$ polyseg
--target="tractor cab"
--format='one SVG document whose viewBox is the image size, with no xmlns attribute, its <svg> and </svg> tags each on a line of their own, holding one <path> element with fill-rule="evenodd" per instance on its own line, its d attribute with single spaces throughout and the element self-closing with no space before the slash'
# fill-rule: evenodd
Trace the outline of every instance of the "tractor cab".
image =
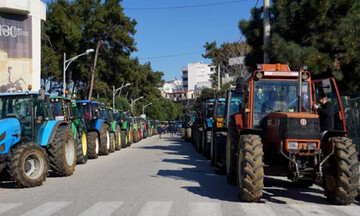
<svg viewBox="0 0 360 216">
<path fill-rule="evenodd" d="M 61 96 L 57 96 L 55 97 L 50 97 L 51 106 L 51 110 L 53 115 L 55 119 L 61 121 L 70 122 L 73 116 L 74 116 L 72 108 L 72 104 L 71 100 L 65 97 Z"/>
<path fill-rule="evenodd" d="M 225 129 L 226 128 L 228 128 L 229 118 L 235 114 L 240 112 L 241 108 L 241 103 L 243 95 L 242 91 L 234 87 L 230 87 L 232 88 L 229 88 L 226 94 L 225 108 L 224 121 L 223 121 Z"/>
<path fill-rule="evenodd" d="M 213 119 L 214 125 L 217 128 L 221 128 L 223 127 L 224 119 L 226 108 L 226 102 L 225 98 L 219 98 L 215 100 L 214 107 Z"/>
<path fill-rule="evenodd" d="M 27 142 L 29 141 L 37 143 L 38 139 L 37 135 L 40 128 L 50 120 L 54 120 L 52 114 L 49 108 L 50 108 L 49 95 L 41 95 L 37 92 L 27 92 L 23 93 L 0 93 L 0 101 L 1 115 L 0 119 L 11 119 L 18 120 L 20 126 L 21 124 L 21 139 Z"/>
<path fill-rule="evenodd" d="M 100 103 L 96 101 L 88 100 L 80 100 L 75 102 L 77 106 L 76 109 L 79 114 L 80 114 L 82 119 L 85 121 L 87 129 L 88 128 L 95 128 L 93 124 L 95 124 L 96 120 L 97 120 L 101 118 L 100 113 Z"/>
</svg>

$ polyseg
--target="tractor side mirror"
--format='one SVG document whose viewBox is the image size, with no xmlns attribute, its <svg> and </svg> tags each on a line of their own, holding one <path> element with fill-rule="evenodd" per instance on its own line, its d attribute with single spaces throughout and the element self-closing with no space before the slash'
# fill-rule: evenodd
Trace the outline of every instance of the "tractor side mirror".
<svg viewBox="0 0 360 216">
<path fill-rule="evenodd" d="M 38 100 L 45 100 L 45 90 L 41 89 L 40 89 L 38 93 Z"/>
</svg>

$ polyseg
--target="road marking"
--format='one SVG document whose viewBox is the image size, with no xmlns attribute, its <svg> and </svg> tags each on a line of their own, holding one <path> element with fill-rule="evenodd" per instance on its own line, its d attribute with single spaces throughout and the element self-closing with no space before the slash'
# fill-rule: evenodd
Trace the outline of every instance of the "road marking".
<svg viewBox="0 0 360 216">
<path fill-rule="evenodd" d="M 329 216 L 334 215 L 327 211 L 324 209 L 328 206 L 322 207 L 318 205 L 306 204 L 300 204 L 290 203 L 292 204 L 288 204 L 288 206 L 298 211 L 299 214 L 305 216 Z"/>
<path fill-rule="evenodd" d="M 8 211 L 21 205 L 20 203 L 6 203 L 8 204 L 3 203 L 1 204 L 0 205 L 0 214 L 4 213 Z"/>
<path fill-rule="evenodd" d="M 95 204 L 81 214 L 79 215 L 82 216 L 99 216 L 97 215 L 105 216 L 109 216 L 115 212 L 123 203 L 124 202 L 119 202 L 113 201 L 115 202 L 99 202 Z"/>
<path fill-rule="evenodd" d="M 138 215 L 139 216 L 167 216 L 169 213 L 171 206 L 173 202 L 147 202 L 141 210 Z"/>
<path fill-rule="evenodd" d="M 360 206 L 358 206 L 354 204 L 350 206 L 332 206 L 335 208 L 340 211 L 346 213 L 344 214 L 358 216 L 360 215 Z"/>
<path fill-rule="evenodd" d="M 220 203 L 196 203 L 194 204 L 190 204 L 191 214 L 189 215 L 194 216 L 221 216 L 222 214 L 221 207 Z"/>
<path fill-rule="evenodd" d="M 44 204 L 29 211 L 22 215 L 23 216 L 35 216 L 33 215 L 40 216 L 48 216 L 53 214 L 70 204 L 70 202 L 48 202 Z"/>
<path fill-rule="evenodd" d="M 240 206 L 243 211 L 244 211 L 245 215 L 254 216 L 265 216 L 263 215 L 270 216 L 275 216 L 277 215 L 273 210 L 271 207 L 266 204 L 262 203 L 240 203 Z"/>
</svg>

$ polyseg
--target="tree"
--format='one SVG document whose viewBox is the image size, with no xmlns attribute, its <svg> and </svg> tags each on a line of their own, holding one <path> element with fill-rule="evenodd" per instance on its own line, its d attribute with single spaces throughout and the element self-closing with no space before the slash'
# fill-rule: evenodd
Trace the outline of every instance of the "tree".
<svg viewBox="0 0 360 216">
<path fill-rule="evenodd" d="M 277 62 L 289 64 L 291 68 L 298 69 L 301 64 L 308 65 L 314 77 L 319 78 L 333 76 L 338 80 L 342 80 L 341 85 L 343 90 L 355 90 L 359 88 L 358 81 L 360 80 L 359 61 L 354 56 L 355 50 L 359 50 L 359 18 L 358 14 L 360 13 L 359 2 L 354 0 L 324 0 L 320 1 L 304 0 L 274 0 L 271 10 L 271 21 L 272 27 L 270 43 L 268 50 L 266 50 L 269 55 L 271 62 Z M 240 21 L 239 27 L 247 38 L 247 42 L 252 48 L 246 59 L 246 63 L 255 70 L 257 61 L 262 61 L 264 48 L 260 45 L 263 37 L 262 20 L 262 8 L 252 10 L 253 19 L 249 21 Z"/>
</svg>

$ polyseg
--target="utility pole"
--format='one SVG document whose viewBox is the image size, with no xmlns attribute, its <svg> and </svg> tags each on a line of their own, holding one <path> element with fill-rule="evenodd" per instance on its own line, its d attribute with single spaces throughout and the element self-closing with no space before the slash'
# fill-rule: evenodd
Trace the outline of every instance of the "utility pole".
<svg viewBox="0 0 360 216">
<path fill-rule="evenodd" d="M 218 79 L 217 90 L 220 91 L 220 82 L 221 84 L 220 79 L 221 79 L 220 72 L 220 64 L 218 64 Z"/>
<path fill-rule="evenodd" d="M 267 55 L 266 50 L 268 48 L 270 36 L 270 27 L 271 29 L 270 20 L 269 12 L 270 8 L 270 0 L 264 0 L 263 7 L 264 18 L 263 22 L 264 28 L 264 39 L 263 43 L 264 47 L 264 64 L 269 63 L 268 53 Z"/>
</svg>

